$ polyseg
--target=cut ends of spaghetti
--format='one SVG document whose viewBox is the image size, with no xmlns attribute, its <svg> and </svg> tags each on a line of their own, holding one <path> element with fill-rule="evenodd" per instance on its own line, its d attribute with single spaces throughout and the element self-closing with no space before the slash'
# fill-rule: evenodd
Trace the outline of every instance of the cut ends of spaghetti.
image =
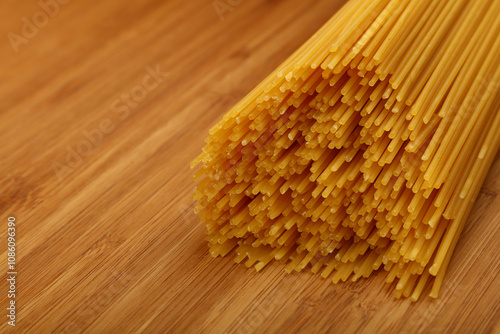
<svg viewBox="0 0 500 334">
<path fill-rule="evenodd" d="M 211 130 L 202 153 L 191 165 L 201 165 L 195 176 L 198 183 L 194 194 L 200 219 L 206 226 L 211 255 L 219 256 L 235 253 L 237 262 L 260 270 L 275 260 L 282 261 L 288 273 L 307 269 L 335 282 L 369 277 L 375 272 L 386 272 L 386 280 L 394 289 L 395 296 L 417 301 L 428 285 L 432 285 L 430 296 L 437 297 L 455 247 L 500 144 L 500 1 L 436 0 L 351 0 L 310 39 L 229 112 Z"/>
</svg>

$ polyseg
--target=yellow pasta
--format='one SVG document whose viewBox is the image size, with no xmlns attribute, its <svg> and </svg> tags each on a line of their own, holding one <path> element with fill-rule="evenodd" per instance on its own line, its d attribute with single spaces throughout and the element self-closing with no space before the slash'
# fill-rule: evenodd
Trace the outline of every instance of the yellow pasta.
<svg viewBox="0 0 500 334">
<path fill-rule="evenodd" d="M 206 226 L 210 251 L 213 256 L 224 256 L 234 251 L 237 262 L 261 270 L 274 259 L 286 264 L 285 272 L 300 271 L 308 268 L 335 283 L 349 279 L 354 281 L 377 272 L 387 272 L 387 283 L 394 283 L 395 297 L 409 297 L 415 302 L 432 282 L 431 297 L 437 296 L 453 251 L 500 144 L 500 0 L 469 1 L 465 0 L 351 0 L 311 38 L 230 111 L 210 131 L 202 154 L 192 162 L 192 167 L 201 166 L 194 178 L 199 182 L 193 196 L 200 219 Z"/>
</svg>

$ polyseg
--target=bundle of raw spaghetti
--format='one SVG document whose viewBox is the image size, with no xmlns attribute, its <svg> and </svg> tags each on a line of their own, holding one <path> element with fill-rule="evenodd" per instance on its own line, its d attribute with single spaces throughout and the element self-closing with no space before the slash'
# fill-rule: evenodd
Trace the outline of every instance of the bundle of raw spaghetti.
<svg viewBox="0 0 500 334">
<path fill-rule="evenodd" d="M 237 261 L 260 270 L 274 259 L 287 263 L 286 272 L 300 271 L 307 267 L 336 283 L 350 278 L 354 281 L 382 268 L 387 271 L 387 283 L 395 282 L 395 294 L 417 300 L 428 282 L 433 281 L 431 296 L 436 297 L 455 246 L 500 144 L 500 0 L 351 0 L 307 42 L 228 113 L 212 128 L 203 152 L 191 165 L 203 164 L 194 177 L 200 182 L 194 194 L 200 218 L 208 229 L 208 242 L 213 256 L 225 255 L 235 249 Z"/>
</svg>

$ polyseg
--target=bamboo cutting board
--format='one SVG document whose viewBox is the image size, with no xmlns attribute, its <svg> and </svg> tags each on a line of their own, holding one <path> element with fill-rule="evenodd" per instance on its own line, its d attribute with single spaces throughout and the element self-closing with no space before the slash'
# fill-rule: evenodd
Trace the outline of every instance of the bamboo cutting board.
<svg viewBox="0 0 500 334">
<path fill-rule="evenodd" d="M 424 298 L 417 303 L 394 299 L 382 273 L 356 283 L 333 284 L 308 272 L 286 275 L 283 266 L 273 263 L 260 273 L 234 263 L 232 257 L 214 259 L 209 255 L 203 228 L 195 216 L 190 195 L 194 187 L 188 163 L 200 152 L 209 129 L 218 119 L 319 28 L 342 5 L 344 1 L 256 0 L 210 0 L 70 1 L 55 0 L 29 1 L 4 0 L 0 5 L 1 58 L 0 107 L 1 164 L 0 217 L 2 291 L 0 297 L 2 313 L 0 332 L 43 333 L 299 333 L 321 332 L 340 333 L 487 333 L 500 331 L 500 196 L 500 159 L 496 159 L 450 265 L 439 300 Z M 7 226 L 10 215 L 16 219 L 16 328 L 7 324 L 8 291 L 7 280 Z"/>
</svg>

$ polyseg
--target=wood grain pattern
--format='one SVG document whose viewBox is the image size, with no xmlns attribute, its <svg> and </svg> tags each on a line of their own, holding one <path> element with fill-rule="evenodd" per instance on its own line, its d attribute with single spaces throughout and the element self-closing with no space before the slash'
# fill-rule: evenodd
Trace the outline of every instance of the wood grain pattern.
<svg viewBox="0 0 500 334">
<path fill-rule="evenodd" d="M 274 263 L 260 273 L 234 263 L 232 258 L 212 259 L 208 253 L 203 229 L 193 212 L 190 162 L 200 151 L 209 127 L 320 27 L 342 5 L 343 1 L 258 0 L 241 2 L 219 17 L 212 0 L 73 1 L 58 6 L 58 10 L 18 45 L 17 54 L 9 38 L 10 31 L 22 37 L 24 16 L 30 21 L 42 10 L 38 2 L 6 0 L 0 4 L 0 31 L 4 37 L 1 43 L 0 122 L 1 148 L 0 223 L 2 290 L 0 301 L 2 312 L 0 332 L 47 333 L 226 333 L 302 333 L 319 332 L 342 333 L 479 333 L 500 332 L 500 213 L 500 158 L 496 159 L 450 265 L 439 300 L 426 298 L 415 304 L 407 300 L 395 300 L 381 274 L 360 282 L 335 285 L 307 272 L 286 276 L 283 266 Z M 7 289 L 5 283 L 7 269 L 6 228 L 9 215 L 17 218 L 18 250 L 18 321 L 14 330 L 6 322 Z M 133 93 L 137 101 L 127 101 Z"/>
</svg>

